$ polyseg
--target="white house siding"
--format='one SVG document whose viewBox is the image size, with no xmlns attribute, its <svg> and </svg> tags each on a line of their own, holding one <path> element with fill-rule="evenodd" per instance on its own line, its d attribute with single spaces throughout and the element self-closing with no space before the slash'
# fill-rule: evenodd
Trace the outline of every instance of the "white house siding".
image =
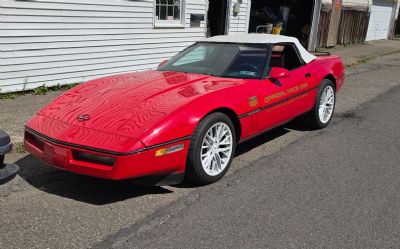
<svg viewBox="0 0 400 249">
<path fill-rule="evenodd" d="M 250 10 L 250 1 L 252 0 L 242 0 L 242 2 L 240 5 L 240 13 L 236 16 L 233 15 L 233 5 L 239 1 L 237 0 L 233 0 L 231 1 L 230 12 L 229 33 L 230 34 L 243 34 L 248 32 L 248 14 Z"/>
<path fill-rule="evenodd" d="M 206 14 L 206 0 L 187 0 L 185 14 L 185 28 L 169 29 L 153 29 L 153 16 L 154 0 L 139 0 L 135 1 L 125 0 L 40 0 L 30 1 L 0 0 L 0 44 L 1 48 L 0 77 L 0 93 L 32 89 L 44 84 L 49 86 L 79 82 L 105 75 L 133 71 L 155 68 L 161 60 L 172 56 L 195 41 L 204 37 L 204 27 L 196 28 L 190 28 L 190 13 Z"/>
</svg>

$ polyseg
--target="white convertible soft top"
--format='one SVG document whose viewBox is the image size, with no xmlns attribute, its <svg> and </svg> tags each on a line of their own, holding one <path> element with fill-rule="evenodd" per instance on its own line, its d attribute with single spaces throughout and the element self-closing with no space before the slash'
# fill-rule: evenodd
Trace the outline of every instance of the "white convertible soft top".
<svg viewBox="0 0 400 249">
<path fill-rule="evenodd" d="M 312 61 L 317 57 L 310 53 L 302 46 L 297 38 L 286 36 L 281 35 L 263 34 L 245 34 L 241 35 L 231 35 L 215 36 L 210 38 L 206 38 L 200 41 L 205 42 L 228 43 L 239 43 L 262 44 L 269 44 L 290 43 L 294 43 L 298 49 L 303 60 L 307 63 Z"/>
</svg>

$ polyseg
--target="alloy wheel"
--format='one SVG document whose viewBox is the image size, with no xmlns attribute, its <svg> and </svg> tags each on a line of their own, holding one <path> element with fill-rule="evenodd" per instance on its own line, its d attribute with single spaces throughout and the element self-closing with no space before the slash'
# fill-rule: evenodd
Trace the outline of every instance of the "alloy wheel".
<svg viewBox="0 0 400 249">
<path fill-rule="evenodd" d="M 323 91 L 321 95 L 319 109 L 319 118 L 322 123 L 325 124 L 329 122 L 333 114 L 335 99 L 334 89 L 330 86 L 326 86 Z"/>
<path fill-rule="evenodd" d="M 200 158 L 203 169 L 208 176 L 216 176 L 223 172 L 228 165 L 230 161 L 232 155 L 233 145 L 233 139 L 232 132 L 228 125 L 224 123 L 220 122 L 213 125 L 207 132 L 203 140 L 201 149 Z"/>
</svg>

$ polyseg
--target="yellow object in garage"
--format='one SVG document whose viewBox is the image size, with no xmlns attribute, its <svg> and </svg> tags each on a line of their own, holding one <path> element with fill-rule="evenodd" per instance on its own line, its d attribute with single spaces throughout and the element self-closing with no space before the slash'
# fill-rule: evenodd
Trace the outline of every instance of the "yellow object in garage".
<svg viewBox="0 0 400 249">
<path fill-rule="evenodd" d="M 272 30 L 272 34 L 276 35 L 280 35 L 282 30 L 282 23 L 279 23 L 275 25 Z"/>
</svg>

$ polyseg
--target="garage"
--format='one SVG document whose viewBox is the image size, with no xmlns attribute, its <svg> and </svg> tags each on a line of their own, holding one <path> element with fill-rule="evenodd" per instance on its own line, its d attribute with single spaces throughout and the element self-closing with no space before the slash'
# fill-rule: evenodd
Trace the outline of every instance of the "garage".
<svg viewBox="0 0 400 249">
<path fill-rule="evenodd" d="M 374 0 L 372 4 L 369 24 L 366 39 L 367 41 L 387 39 L 389 34 L 390 24 L 392 19 L 393 5 L 393 1 L 378 0 Z"/>
<path fill-rule="evenodd" d="M 251 7 L 249 27 L 249 33 L 269 33 L 293 36 L 299 39 L 303 46 L 308 47 L 310 35 L 313 29 L 311 29 L 314 10 L 314 0 L 271 0 L 267 1 L 263 0 L 252 0 Z"/>
</svg>

